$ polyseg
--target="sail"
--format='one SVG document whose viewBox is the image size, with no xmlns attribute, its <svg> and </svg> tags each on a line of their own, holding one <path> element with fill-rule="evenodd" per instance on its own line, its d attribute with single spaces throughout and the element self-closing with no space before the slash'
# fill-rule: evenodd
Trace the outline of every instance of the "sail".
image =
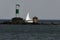
<svg viewBox="0 0 60 40">
<path fill-rule="evenodd" d="M 26 20 L 31 20 L 29 15 L 29 11 L 26 17 Z"/>
</svg>

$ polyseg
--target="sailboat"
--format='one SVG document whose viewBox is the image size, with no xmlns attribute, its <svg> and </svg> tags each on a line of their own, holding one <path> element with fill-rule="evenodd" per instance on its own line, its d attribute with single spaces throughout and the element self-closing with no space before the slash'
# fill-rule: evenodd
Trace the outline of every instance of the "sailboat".
<svg viewBox="0 0 60 40">
<path fill-rule="evenodd" d="M 31 23 L 33 23 L 33 21 L 30 17 L 29 13 L 28 11 L 26 18 L 26 22 Z"/>
</svg>

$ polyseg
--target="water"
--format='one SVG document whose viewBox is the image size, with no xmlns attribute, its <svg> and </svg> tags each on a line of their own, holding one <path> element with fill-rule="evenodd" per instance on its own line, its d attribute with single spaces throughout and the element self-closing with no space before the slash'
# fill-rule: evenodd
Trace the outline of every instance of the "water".
<svg viewBox="0 0 60 40">
<path fill-rule="evenodd" d="M 60 25 L 8 25 L 6 24 L 2 25 L 1 23 L 0 28 L 0 40 L 60 40 Z"/>
</svg>

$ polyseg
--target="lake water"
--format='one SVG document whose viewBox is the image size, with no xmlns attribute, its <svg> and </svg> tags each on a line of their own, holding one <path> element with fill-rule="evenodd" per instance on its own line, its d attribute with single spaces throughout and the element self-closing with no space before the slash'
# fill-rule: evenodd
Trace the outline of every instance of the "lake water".
<svg viewBox="0 0 60 40">
<path fill-rule="evenodd" d="M 0 27 L 0 40 L 60 40 L 60 25 L 13 25 L 1 24 Z"/>
</svg>

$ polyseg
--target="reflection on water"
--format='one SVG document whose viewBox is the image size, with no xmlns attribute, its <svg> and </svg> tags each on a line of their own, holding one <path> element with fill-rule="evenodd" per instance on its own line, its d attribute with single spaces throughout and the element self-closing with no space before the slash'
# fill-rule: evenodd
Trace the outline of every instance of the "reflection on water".
<svg viewBox="0 0 60 40">
<path fill-rule="evenodd" d="M 60 40 L 60 25 L 0 25 L 0 40 Z"/>
</svg>

